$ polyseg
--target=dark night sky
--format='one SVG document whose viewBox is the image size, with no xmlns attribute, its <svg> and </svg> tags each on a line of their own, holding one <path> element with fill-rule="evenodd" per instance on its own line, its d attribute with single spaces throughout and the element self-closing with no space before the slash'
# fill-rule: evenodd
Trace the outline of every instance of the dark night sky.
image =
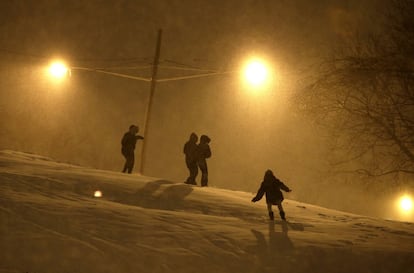
<svg viewBox="0 0 414 273">
<path fill-rule="evenodd" d="M 199 68 L 234 69 L 247 56 L 254 54 L 264 56 L 277 67 L 281 82 L 264 98 L 254 97 L 240 87 L 239 80 L 229 76 L 213 77 L 161 83 L 157 86 L 148 145 L 148 175 L 183 181 L 187 173 L 183 161 L 182 146 L 192 131 L 211 136 L 213 156 L 210 160 L 211 186 L 254 191 L 266 168 L 272 168 L 284 180 L 294 188 L 305 189 L 296 191 L 296 198 L 311 198 L 307 189 L 313 182 L 319 182 L 321 169 L 325 168 L 323 143 L 308 121 L 295 115 L 289 99 L 299 73 L 351 37 L 380 29 L 376 14 L 384 11 L 383 1 L 285 0 L 220 0 L 202 1 L 198 0 L 118 1 L 67 1 L 58 0 L 14 1 L 2 0 L 0 4 L 0 83 L 1 119 L 0 148 L 26 151 L 50 156 L 62 161 L 119 171 L 124 161 L 120 154 L 120 137 L 131 123 L 142 124 L 149 84 L 100 74 L 73 72 L 69 82 L 58 86 L 48 84 L 37 71 L 54 56 L 63 58 L 73 65 L 93 67 L 120 65 L 139 65 L 152 62 L 158 29 L 162 28 L 161 64 L 171 61 Z M 131 71 L 136 75 L 149 76 L 149 70 Z M 160 70 L 160 76 L 173 76 L 171 71 Z"/>
<path fill-rule="evenodd" d="M 60 54 L 75 59 L 106 59 L 152 57 L 157 28 L 164 28 L 163 47 L 163 57 L 179 61 L 205 60 L 218 65 L 222 65 L 246 51 L 278 51 L 277 56 L 289 57 L 293 55 L 299 58 L 316 51 L 347 34 L 356 27 L 360 32 L 365 30 L 359 23 L 366 23 L 377 7 L 379 1 L 335 1 L 321 0 L 309 2 L 304 0 L 296 1 L 192 1 L 186 0 L 172 1 L 35 1 L 1 1 L 1 44 L 2 48 L 40 55 Z"/>
</svg>

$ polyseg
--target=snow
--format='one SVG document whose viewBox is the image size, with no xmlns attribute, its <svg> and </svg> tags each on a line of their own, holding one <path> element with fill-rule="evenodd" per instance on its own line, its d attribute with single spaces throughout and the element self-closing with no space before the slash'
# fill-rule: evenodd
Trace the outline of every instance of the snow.
<svg viewBox="0 0 414 273">
<path fill-rule="evenodd" d="M 251 203 L 252 193 L 212 188 L 202 188 L 137 174 L 130 175 L 55 162 L 51 159 L 36 155 L 11 151 L 0 151 L 0 272 L 181 272 L 409 272 L 414 272 L 414 224 L 377 219 L 333 210 L 286 199 L 284 205 L 288 221 L 284 222 L 277 218 L 274 222 L 268 221 L 265 202 Z M 96 191 L 100 191 L 103 197 L 94 197 Z"/>
</svg>

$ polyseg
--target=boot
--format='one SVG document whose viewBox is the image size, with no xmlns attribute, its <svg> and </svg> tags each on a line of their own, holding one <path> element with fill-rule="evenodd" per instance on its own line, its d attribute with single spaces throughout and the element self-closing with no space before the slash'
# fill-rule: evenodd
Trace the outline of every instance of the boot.
<svg viewBox="0 0 414 273">
<path fill-rule="evenodd" d="M 285 212 L 284 211 L 280 211 L 280 215 L 281 219 L 286 220 L 285 216 Z"/>
<path fill-rule="evenodd" d="M 274 220 L 274 215 L 273 211 L 269 211 L 269 216 L 270 220 Z"/>
<path fill-rule="evenodd" d="M 184 183 L 186 184 L 193 185 L 197 185 L 197 184 L 193 178 L 190 177 L 188 178 L 187 179 Z"/>
</svg>

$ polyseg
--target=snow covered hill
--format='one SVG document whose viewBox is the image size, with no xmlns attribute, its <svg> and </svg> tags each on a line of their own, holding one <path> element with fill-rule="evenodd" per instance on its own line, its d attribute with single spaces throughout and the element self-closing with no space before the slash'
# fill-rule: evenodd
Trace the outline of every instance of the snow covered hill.
<svg viewBox="0 0 414 273">
<path fill-rule="evenodd" d="M 376 219 L 332 210 L 289 200 L 284 201 L 288 221 L 268 221 L 265 202 L 251 203 L 252 193 L 241 192 L 212 188 L 201 188 L 156 178 L 124 174 L 81 167 L 57 162 L 40 156 L 10 151 L 1 151 L 0 159 L 0 272 L 66 273 L 117 272 L 178 272 L 336 272 L 414 272 L 414 224 Z M 93 197 L 96 190 L 102 191 L 102 197 Z"/>
</svg>

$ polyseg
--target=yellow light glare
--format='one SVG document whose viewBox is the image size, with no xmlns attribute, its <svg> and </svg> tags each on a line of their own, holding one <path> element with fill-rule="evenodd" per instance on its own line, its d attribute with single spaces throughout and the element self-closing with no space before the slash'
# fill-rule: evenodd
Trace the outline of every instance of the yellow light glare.
<svg viewBox="0 0 414 273">
<path fill-rule="evenodd" d="M 55 78 L 60 79 L 64 77 L 68 74 L 68 69 L 66 65 L 62 62 L 61 61 L 58 61 L 54 62 L 50 65 L 49 70 L 50 75 L 54 77 Z"/>
<path fill-rule="evenodd" d="M 410 196 L 406 195 L 402 197 L 401 198 L 399 204 L 400 205 L 400 209 L 405 212 L 410 212 L 413 208 L 413 202 Z"/>
<path fill-rule="evenodd" d="M 102 192 L 98 190 L 94 192 L 94 197 L 98 198 L 102 197 Z"/>
<path fill-rule="evenodd" d="M 258 86 L 261 85 L 267 80 L 268 76 L 268 69 L 264 63 L 265 62 L 263 62 L 259 60 L 253 60 L 247 64 L 245 68 L 244 75 L 248 83 L 249 83 L 254 86 Z"/>
</svg>

